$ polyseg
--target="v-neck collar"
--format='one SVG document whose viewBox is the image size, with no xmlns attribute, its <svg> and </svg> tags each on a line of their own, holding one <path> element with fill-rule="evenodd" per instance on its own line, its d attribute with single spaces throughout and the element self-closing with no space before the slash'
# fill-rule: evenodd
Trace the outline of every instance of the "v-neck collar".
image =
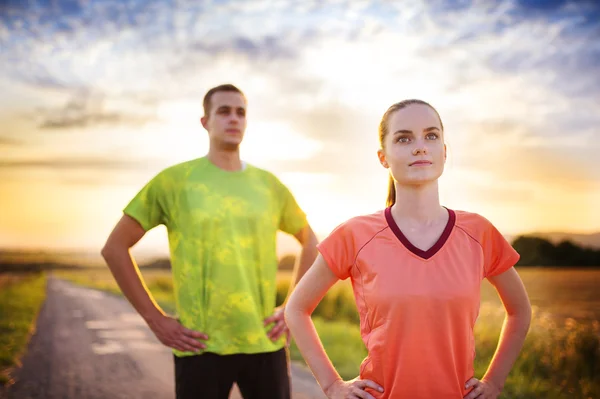
<svg viewBox="0 0 600 399">
<path fill-rule="evenodd" d="M 432 247 L 425 251 L 418 248 L 411 243 L 402 232 L 396 223 L 391 213 L 391 207 L 385 208 L 385 218 L 391 230 L 403 245 L 407 249 L 419 257 L 424 259 L 428 259 L 435 255 L 443 246 L 448 239 L 455 224 L 456 218 L 455 212 L 453 210 L 446 208 L 449 214 L 449 217 L 446 226 L 438 240 Z"/>
</svg>

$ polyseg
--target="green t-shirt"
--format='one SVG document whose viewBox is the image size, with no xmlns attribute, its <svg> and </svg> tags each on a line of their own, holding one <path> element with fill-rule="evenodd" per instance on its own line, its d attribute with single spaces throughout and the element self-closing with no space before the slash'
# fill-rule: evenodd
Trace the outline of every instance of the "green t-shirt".
<svg viewBox="0 0 600 399">
<path fill-rule="evenodd" d="M 124 209 L 124 213 L 137 220 L 146 231 L 162 224 L 167 226 L 177 312 L 180 321 L 185 327 L 206 333 L 209 337 L 205 351 L 220 354 L 273 352 L 284 346 L 284 337 L 274 343 L 266 336 L 271 326 L 264 326 L 263 320 L 274 312 L 276 301 L 276 275 L 277 271 L 276 234 L 279 229 L 290 234 L 297 234 L 307 223 L 306 217 L 289 190 L 271 173 L 248 164 L 242 171 L 230 172 L 217 168 L 206 156 L 167 168 L 155 176 Z M 174 351 L 176 356 L 186 356 L 194 353 Z"/>
</svg>

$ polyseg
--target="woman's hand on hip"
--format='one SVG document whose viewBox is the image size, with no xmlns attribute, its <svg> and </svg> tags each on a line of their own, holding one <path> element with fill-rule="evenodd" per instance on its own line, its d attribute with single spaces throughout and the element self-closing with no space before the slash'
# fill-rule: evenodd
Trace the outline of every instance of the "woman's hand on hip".
<svg viewBox="0 0 600 399">
<path fill-rule="evenodd" d="M 376 398 L 366 391 L 367 387 L 379 392 L 383 392 L 383 388 L 376 383 L 370 380 L 362 380 L 358 378 L 350 381 L 337 380 L 324 390 L 326 396 L 330 399 L 355 399 L 359 398 L 364 399 L 374 399 Z"/>
<path fill-rule="evenodd" d="M 501 389 L 492 382 L 487 380 L 479 380 L 475 378 L 471 378 L 466 384 L 467 389 L 473 387 L 472 391 L 467 394 L 463 399 L 495 399 L 501 394 Z"/>
</svg>

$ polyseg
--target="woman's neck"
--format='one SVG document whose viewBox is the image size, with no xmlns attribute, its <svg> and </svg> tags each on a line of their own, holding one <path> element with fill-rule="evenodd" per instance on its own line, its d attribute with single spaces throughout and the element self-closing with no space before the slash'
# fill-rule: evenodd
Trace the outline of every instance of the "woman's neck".
<svg viewBox="0 0 600 399">
<path fill-rule="evenodd" d="M 419 186 L 401 186 L 396 183 L 396 201 L 391 210 L 394 219 L 408 221 L 410 224 L 423 225 L 435 224 L 447 216 L 447 211 L 440 205 L 438 185 L 437 181 L 428 184 Z"/>
</svg>

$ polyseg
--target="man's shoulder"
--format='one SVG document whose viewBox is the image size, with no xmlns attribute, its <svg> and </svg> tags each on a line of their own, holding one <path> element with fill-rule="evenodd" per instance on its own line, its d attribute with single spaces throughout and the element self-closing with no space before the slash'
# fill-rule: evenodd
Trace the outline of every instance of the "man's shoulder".
<svg viewBox="0 0 600 399">
<path fill-rule="evenodd" d="M 197 169 L 204 162 L 202 157 L 195 159 L 184 161 L 165 167 L 153 176 L 153 180 L 158 184 L 165 184 L 170 185 L 183 182 L 187 180 L 185 177 L 190 175 L 191 171 Z"/>
<path fill-rule="evenodd" d="M 276 174 L 266 169 L 252 164 L 246 163 L 246 167 L 251 171 L 251 176 L 256 179 L 258 179 L 268 184 L 277 186 L 282 187 L 286 186 Z"/>
<path fill-rule="evenodd" d="M 277 179 L 277 176 L 272 172 L 262 167 L 257 166 L 251 163 L 245 162 L 247 168 L 252 171 L 255 175 L 265 178 L 270 179 Z"/>
<path fill-rule="evenodd" d="M 200 157 L 202 158 L 197 158 L 180 162 L 166 167 L 159 172 L 159 174 L 167 175 L 180 174 L 185 174 L 190 170 L 199 166 L 206 162 L 206 157 Z"/>
</svg>

